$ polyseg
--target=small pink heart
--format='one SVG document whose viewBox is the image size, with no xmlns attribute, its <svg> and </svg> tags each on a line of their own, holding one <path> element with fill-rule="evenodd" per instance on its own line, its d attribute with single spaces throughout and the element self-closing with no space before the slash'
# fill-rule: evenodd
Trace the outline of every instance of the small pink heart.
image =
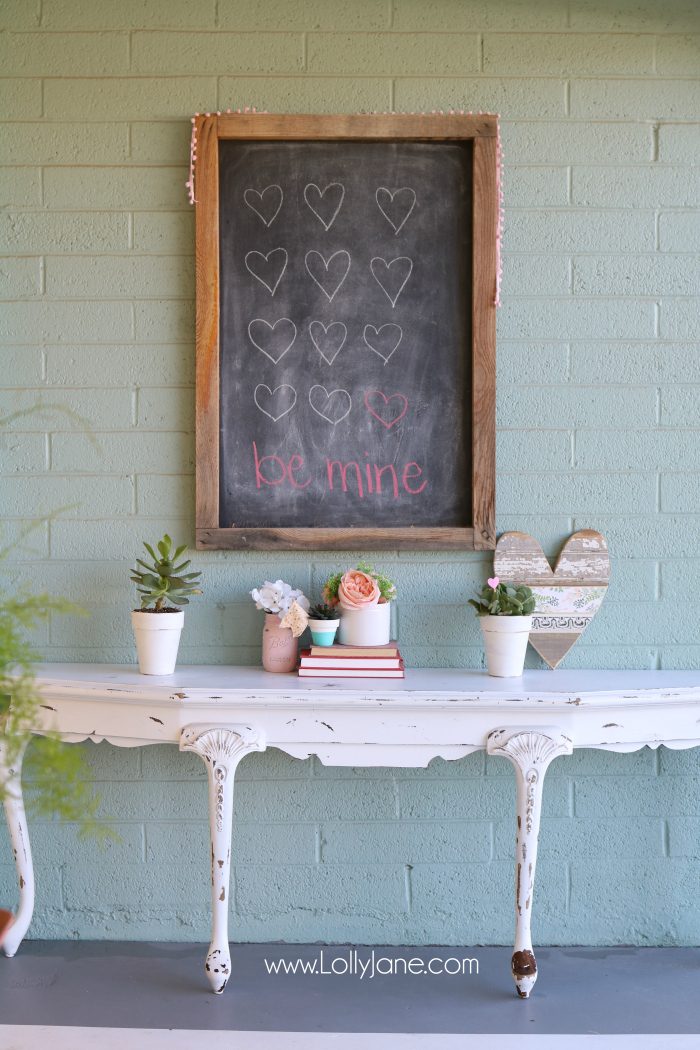
<svg viewBox="0 0 700 1050">
<path fill-rule="evenodd" d="M 490 588 L 494 590 L 499 586 L 500 581 L 499 577 L 488 578 L 487 583 Z"/>
</svg>

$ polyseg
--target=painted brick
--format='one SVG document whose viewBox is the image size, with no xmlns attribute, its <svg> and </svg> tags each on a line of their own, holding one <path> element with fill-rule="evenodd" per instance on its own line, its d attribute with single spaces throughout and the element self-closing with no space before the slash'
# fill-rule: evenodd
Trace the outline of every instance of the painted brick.
<svg viewBox="0 0 700 1050">
<path fill-rule="evenodd" d="M 22 121 L 42 117 L 42 85 L 40 80 L 0 78 L 0 110 L 4 120 L 18 120 Z"/>
<path fill-rule="evenodd" d="M 611 126 L 578 122 L 557 123 L 520 121 L 514 124 L 504 122 L 502 133 L 505 158 L 517 158 L 519 163 L 558 163 L 562 164 L 583 163 L 627 163 L 648 161 L 652 159 L 652 140 L 650 128 L 637 124 L 618 124 Z"/>
<path fill-rule="evenodd" d="M 659 666 L 658 649 L 651 645 L 591 644 L 587 634 L 567 655 L 562 666 L 568 669 L 589 669 L 593 666 L 619 670 L 656 670 Z M 545 670 L 547 666 L 541 661 L 539 668 Z"/>
<path fill-rule="evenodd" d="M 573 343 L 571 351 L 572 380 L 579 382 L 589 382 L 594 376 L 601 384 L 616 383 L 700 383 L 700 359 L 694 343 L 656 342 L 617 343 Z"/>
<path fill-rule="evenodd" d="M 568 204 L 568 169 L 563 167 L 546 168 L 542 167 L 516 167 L 509 165 L 507 178 L 504 188 L 505 198 L 508 207 L 556 207 Z"/>
<path fill-rule="evenodd" d="M 15 347 L 7 345 L 0 348 L 0 372 L 2 388 L 37 386 L 43 381 L 43 370 L 42 351 L 37 347 Z"/>
<path fill-rule="evenodd" d="M 613 426 L 625 429 L 632 425 L 654 425 L 656 420 L 656 393 L 654 389 L 641 387 L 635 388 L 566 387 L 532 386 L 521 385 L 503 388 L 498 400 L 498 423 L 502 426 L 522 427 L 522 421 L 528 419 L 544 430 L 565 424 L 571 427 Z"/>
<path fill-rule="evenodd" d="M 565 81 L 532 77 L 514 78 L 481 78 L 449 77 L 435 80 L 431 78 L 411 78 L 399 76 L 395 81 L 395 108 L 400 111 L 418 112 L 453 108 L 458 110 L 507 113 L 509 120 L 539 116 L 543 119 L 563 117 L 565 113 Z"/>
<path fill-rule="evenodd" d="M 0 131 L 7 157 L 15 158 L 25 164 L 116 164 L 127 160 L 129 153 L 128 126 L 124 123 L 98 124 L 26 122 L 22 124 L 0 124 Z"/>
<path fill-rule="evenodd" d="M 400 811 L 402 818 L 426 820 L 442 819 L 447 814 L 468 814 L 471 820 L 481 820 L 502 819 L 513 814 L 513 786 L 510 778 L 487 780 L 447 781 L 438 779 L 432 783 L 428 793 L 425 780 L 403 781 L 397 778 Z M 564 780 L 557 780 L 547 785 L 548 789 L 544 794 L 543 813 L 549 816 L 564 817 L 569 815 L 568 786 Z"/>
<path fill-rule="evenodd" d="M 555 470 L 562 471 L 571 466 L 572 454 L 571 432 L 542 429 L 526 429 L 519 428 L 508 431 L 500 431 L 497 435 L 497 461 L 499 469 L 508 471 L 529 470 L 535 463 L 539 469 Z M 507 387 L 499 397 L 499 411 L 502 415 L 501 426 L 515 425 L 517 421 L 512 414 L 511 390 Z"/>
<path fill-rule="evenodd" d="M 173 919 L 179 910 L 202 907 L 209 894 L 209 858 L 205 855 L 199 858 L 193 851 L 188 855 L 187 864 L 170 864 L 167 879 L 163 881 L 158 878 L 159 869 L 153 865 L 134 865 L 123 859 L 101 868 L 99 878 L 86 878 L 83 866 L 68 866 L 64 874 L 64 893 L 65 907 L 71 911 L 77 909 L 110 912 L 130 912 L 134 901 L 147 901 L 147 913 L 164 912 L 165 917 Z M 123 924 L 125 916 L 119 916 Z"/>
<path fill-rule="evenodd" d="M 654 335 L 654 308 L 653 303 L 599 298 L 595 301 L 571 300 L 530 300 L 524 299 L 504 301 L 498 321 L 498 331 L 507 338 L 546 339 L 556 332 L 562 338 L 584 337 L 640 339 L 649 338 Z"/>
<path fill-rule="evenodd" d="M 686 624 L 678 623 L 678 607 L 672 603 L 656 602 L 646 605 L 639 603 L 632 608 L 626 607 L 622 604 L 612 604 L 605 606 L 603 615 L 597 617 L 587 629 L 586 636 L 587 642 L 612 645 L 621 644 L 654 645 L 659 631 L 663 631 L 663 636 L 668 643 L 680 645 L 686 643 L 692 644 L 697 642 L 697 632 L 693 633 Z"/>
<path fill-rule="evenodd" d="M 681 299 L 675 300 L 670 299 L 661 303 L 659 326 L 661 338 L 686 340 L 700 338 L 700 312 L 698 311 L 697 300 L 690 299 L 686 300 Z"/>
<path fill-rule="evenodd" d="M 37 258 L 25 257 L 12 259 L 6 258 L 0 258 L 0 299 L 4 301 L 20 298 L 30 298 L 40 294 L 41 286 L 40 260 Z"/>
<path fill-rule="evenodd" d="M 312 825 L 296 824 L 283 825 L 275 824 L 246 824 L 241 822 L 235 825 L 232 850 L 236 865 L 265 864 L 271 866 L 301 864 L 309 865 L 315 862 L 315 829 Z M 208 856 L 210 849 L 208 821 L 204 820 L 197 823 L 187 823 L 147 824 L 146 829 L 146 859 L 149 864 L 167 866 L 171 863 L 174 856 Z"/>
<path fill-rule="evenodd" d="M 239 32 L 229 33 L 219 30 L 214 33 L 181 33 L 137 32 L 132 34 L 132 68 L 136 73 L 151 75 L 184 75 L 229 74 L 233 67 L 242 74 L 281 73 L 293 73 L 301 70 L 303 63 L 302 36 L 295 34 L 276 33 L 272 35 Z"/>
<path fill-rule="evenodd" d="M 696 859 L 700 858 L 700 821 L 691 819 L 684 819 L 680 821 L 671 821 L 669 827 L 669 853 L 671 857 L 686 857 Z"/>
<path fill-rule="evenodd" d="M 62 516 L 84 520 L 94 516 L 123 515 L 133 513 L 133 482 L 127 477 L 71 478 L 69 490 L 66 477 L 36 476 L 15 477 L 4 479 L 1 485 L 5 514 L 10 517 L 48 516 L 60 508 Z M 70 626 L 70 634 L 74 636 L 75 624 Z M 71 503 L 67 503 L 67 493 Z"/>
<path fill-rule="evenodd" d="M 659 152 L 659 161 L 663 163 L 694 165 L 700 163 L 700 124 L 666 124 L 659 128 L 658 148 Z M 700 57 L 697 64 L 700 69 Z"/>
<path fill-rule="evenodd" d="M 346 864 L 381 862 L 403 864 L 489 861 L 491 848 L 489 823 L 485 821 L 456 821 L 402 822 L 368 824 L 358 823 L 350 825 L 324 823 L 321 829 L 323 863 Z"/>
<path fill-rule="evenodd" d="M 104 302 L 72 303 L 55 301 L 51 302 L 16 302 L 4 308 L 0 322 L 0 337 L 7 342 L 33 344 L 39 341 L 58 343 L 69 341 L 104 341 L 118 339 L 126 340 L 132 337 L 132 305 L 125 302 Z"/>
<path fill-rule="evenodd" d="M 155 260 L 147 257 L 121 256 L 67 259 L 48 257 L 45 264 L 46 282 L 46 295 L 62 298 L 92 298 L 109 293 L 109 297 L 116 299 L 192 298 L 194 289 L 194 259 L 184 257 L 159 257 Z"/>
<path fill-rule="evenodd" d="M 692 817 L 696 815 L 696 793 L 699 783 L 697 777 L 640 778 L 641 777 L 608 777 L 604 782 L 593 779 L 577 781 L 575 787 L 575 815 L 597 819 L 603 811 L 608 819 L 646 816 L 663 818 Z"/>
<path fill-rule="evenodd" d="M 576 819 L 542 819 L 539 847 L 550 863 L 559 860 L 565 863 L 573 858 L 604 854 L 608 851 L 611 841 L 615 841 L 615 855 L 621 859 L 636 859 L 643 855 L 661 857 L 663 853 L 664 822 L 660 819 L 613 821 L 599 819 L 594 820 Z M 514 831 L 512 821 L 504 822 L 498 821 L 495 826 L 494 856 L 504 860 L 514 855 Z M 537 892 L 539 898 L 540 890 L 538 885 Z"/>
<path fill-rule="evenodd" d="M 79 204 L 84 209 L 151 209 L 160 207 L 170 209 L 181 205 L 183 209 L 187 206 L 184 190 L 185 168 L 83 168 L 78 177 L 72 168 L 55 167 L 46 169 L 44 176 L 44 189 L 45 203 L 52 209 L 72 208 Z"/>
<path fill-rule="evenodd" d="M 689 645 L 687 644 L 682 646 L 664 645 L 659 658 L 659 669 L 685 670 L 696 670 L 700 669 L 700 646 Z"/>
<path fill-rule="evenodd" d="M 81 607 L 87 614 L 86 619 L 77 624 L 68 617 L 52 617 L 50 639 L 52 644 L 60 647 L 69 645 L 75 640 L 76 630 L 80 630 L 80 644 L 87 649 L 98 650 L 108 645 L 127 647 L 133 647 L 133 635 L 129 616 L 125 615 L 123 603 L 115 606 L 93 602 L 82 602 Z M 107 513 L 119 514 L 113 499 L 106 497 L 99 507 L 103 515 Z M 81 519 L 85 519 L 87 515 L 82 507 Z"/>
<path fill-rule="evenodd" d="M 418 36 L 376 33 L 368 34 L 316 33 L 308 35 L 307 50 L 307 70 L 312 73 L 352 73 L 356 75 L 415 74 L 424 75 L 438 67 L 444 75 L 475 74 L 479 69 L 479 37 L 475 34 L 454 34 L 446 35 L 425 33 Z"/>
<path fill-rule="evenodd" d="M 391 783 L 380 779 L 369 781 L 347 780 L 340 778 L 329 781 L 298 781 L 241 782 L 237 787 L 234 803 L 237 818 L 252 821 L 308 821 L 331 820 L 337 821 L 374 820 L 386 820 L 396 817 L 394 794 Z"/>
<path fill-rule="evenodd" d="M 659 215 L 659 246 L 662 251 L 695 252 L 700 251 L 700 212 L 672 212 Z"/>
<path fill-rule="evenodd" d="M 624 471 L 638 469 L 641 463 L 648 470 L 663 469 L 672 464 L 675 470 L 691 469 L 696 468 L 700 454 L 700 432 L 693 432 L 668 429 L 631 429 L 624 432 L 601 430 L 579 430 L 576 436 L 575 465 L 584 470 L 609 469 Z"/>
<path fill-rule="evenodd" d="M 369 112 L 391 108 L 391 82 L 386 79 L 349 77 L 268 78 L 220 77 L 218 81 L 218 107 L 224 109 L 250 105 L 273 112 L 329 113 L 344 112 Z"/>
<path fill-rule="evenodd" d="M 4 556 L 7 563 L 34 563 L 49 557 L 49 522 L 39 521 L 34 517 L 29 519 L 7 522 L 3 530 Z"/>
<path fill-rule="evenodd" d="M 51 522 L 50 528 L 51 558 L 65 560 L 93 560 L 102 561 L 106 550 L 115 550 L 135 552 L 141 550 L 145 534 L 156 537 L 167 531 L 181 541 L 194 545 L 193 524 L 188 518 L 172 515 L 157 517 L 140 517 L 116 522 L 107 518 L 101 521 L 69 522 L 58 519 Z M 129 662 L 133 658 L 131 653 L 129 659 L 117 662 Z"/>
<path fill-rule="evenodd" d="M 485 0 L 449 0 L 445 2 L 425 2 L 421 0 L 393 0 L 393 29 L 404 31 L 418 31 L 441 30 L 451 32 L 457 30 L 469 30 L 477 26 L 483 30 L 511 30 L 520 32 L 537 29 L 546 30 L 563 29 L 567 26 L 566 11 L 558 5 L 523 4 L 513 0 L 496 4 Z"/>
<path fill-rule="evenodd" d="M 187 343 L 191 348 L 194 338 L 194 301 L 143 301 L 134 303 L 135 333 L 139 343 Z"/>
<path fill-rule="evenodd" d="M 171 77 L 147 78 L 143 77 L 115 78 L 104 77 L 99 79 L 64 79 L 53 81 L 45 99 L 45 116 L 52 120 L 159 120 L 175 117 L 188 124 L 192 113 L 213 108 L 213 101 L 216 97 L 216 79 L 212 77 Z"/>
<path fill-rule="evenodd" d="M 653 211 L 611 211 L 600 212 L 581 210 L 559 211 L 515 210 L 508 208 L 506 215 L 503 244 L 505 252 L 628 252 L 651 251 L 655 250 L 655 224 Z M 546 334 L 551 338 L 552 331 Z"/>
<path fill-rule="evenodd" d="M 373 919 L 406 911 L 404 876 L 404 868 L 398 865 L 378 864 L 374 865 L 334 866 L 325 865 L 304 867 L 279 865 L 273 869 L 259 865 L 243 866 L 235 865 L 235 901 L 236 913 L 242 916 L 289 916 L 298 918 L 310 908 L 315 911 L 325 908 L 327 900 L 333 900 L 335 909 L 342 913 L 351 913 L 355 919 L 366 917 Z"/>
<path fill-rule="evenodd" d="M 41 6 L 39 0 L 5 0 L 0 11 L 0 29 L 29 29 L 38 27 L 41 16 Z"/>
<path fill-rule="evenodd" d="M 194 238 L 194 208 L 187 212 L 140 213 L 136 212 L 133 217 L 133 246 L 136 251 L 163 254 L 180 254 L 189 255 L 193 252 Z"/>
<path fill-rule="evenodd" d="M 551 558 L 556 556 L 567 537 L 573 530 L 573 516 L 549 512 L 546 516 L 522 512 L 514 515 L 505 513 L 499 510 L 497 516 L 498 532 L 518 530 L 527 532 L 536 536 L 546 556 Z"/>
<path fill-rule="evenodd" d="M 700 391 L 697 386 L 682 386 L 675 388 L 668 387 L 661 390 L 661 401 L 660 422 L 664 425 L 680 427 L 700 427 Z"/>
<path fill-rule="evenodd" d="M 0 40 L 0 63 L 6 75 L 57 77 L 74 74 L 77 67 L 87 76 L 99 76 L 125 73 L 129 67 L 128 35 L 124 33 L 95 33 L 91 34 L 59 33 L 33 33 L 7 32 Z"/>
<path fill-rule="evenodd" d="M 0 202 L 4 208 L 13 207 L 28 207 L 40 205 L 42 193 L 41 186 L 41 174 L 39 169 L 23 168 L 6 168 L 0 170 Z M 10 216 L 1 216 L 6 223 L 10 221 Z M 3 237 L 2 247 L 8 247 L 7 242 Z"/>
<path fill-rule="evenodd" d="M 38 822 L 32 826 L 32 850 L 38 871 L 50 877 L 51 871 L 72 863 L 87 872 L 94 866 L 95 841 L 80 836 L 75 825 L 54 825 Z M 143 861 L 143 828 L 138 825 L 110 822 L 109 826 L 118 838 L 106 838 L 99 848 L 104 850 L 103 859 L 108 867 L 140 865 Z"/>
<path fill-rule="evenodd" d="M 33 212 L 6 213 L 0 216 L 0 236 L 2 245 L 9 251 L 23 252 L 85 252 L 125 250 L 128 246 L 128 220 L 126 215 L 107 212 L 84 213 L 55 211 L 50 214 Z M 19 176 L 27 178 L 26 169 L 15 169 Z M 40 184 L 37 176 L 36 189 L 38 198 L 40 194 Z M 38 199 L 26 202 L 32 204 L 38 203 Z"/>
<path fill-rule="evenodd" d="M 46 347 L 47 382 L 57 386 L 83 384 L 90 387 L 99 384 L 121 387 L 138 385 L 142 383 L 164 387 L 175 384 L 192 383 L 194 379 L 194 357 L 190 346 L 147 346 L 118 345 L 114 346 L 64 347 Z"/>
<path fill-rule="evenodd" d="M 662 75 L 683 75 L 697 78 L 700 67 L 700 35 L 665 35 L 658 38 L 656 45 L 656 64 L 657 72 Z M 700 23 L 696 26 L 700 30 Z"/>
<path fill-rule="evenodd" d="M 139 474 L 136 479 L 136 513 L 147 514 L 150 508 L 157 506 L 173 506 L 190 505 L 194 498 L 194 485 L 192 476 L 179 473 L 175 475 L 155 474 L 157 475 Z"/>
<path fill-rule="evenodd" d="M 136 122 L 131 125 L 131 160 L 138 164 L 181 164 L 189 155 L 191 127 L 181 120 L 172 120 L 165 122 Z"/>
<path fill-rule="evenodd" d="M 571 117 L 598 120 L 635 120 L 642 112 L 646 120 L 696 120 L 700 105 L 700 84 L 689 80 L 658 80 L 651 78 L 645 80 L 590 80 L 572 81 L 570 91 Z"/>
<path fill-rule="evenodd" d="M 99 435 L 97 447 L 81 433 L 60 433 L 52 436 L 52 468 L 57 471 L 79 473 L 91 472 L 136 471 L 147 464 L 152 471 L 165 472 L 176 462 L 182 470 L 193 470 L 193 441 L 188 434 L 170 432 L 135 432 L 105 433 Z"/>
<path fill-rule="evenodd" d="M 96 5 L 90 0 L 44 0 L 42 7 L 42 27 L 53 30 L 132 28 L 137 25 L 164 28 L 202 28 L 213 27 L 215 23 L 215 0 L 202 0 L 194 6 L 184 0 L 150 0 L 146 6 L 139 0 L 120 0 L 120 4 L 106 7 Z"/>
<path fill-rule="evenodd" d="M 661 775 L 686 775 L 697 776 L 700 771 L 700 754 L 695 748 L 678 750 L 662 747 L 659 750 L 659 762 Z"/>
<path fill-rule="evenodd" d="M 504 256 L 503 271 L 503 286 L 509 297 L 520 295 L 530 296 L 541 294 L 545 290 L 548 295 L 567 295 L 570 291 L 569 261 L 566 256 L 546 255 L 524 255 L 514 254 Z"/>
<path fill-rule="evenodd" d="M 661 510 L 665 512 L 696 513 L 700 508 L 700 488 L 698 484 L 698 476 L 694 474 L 664 474 L 661 478 Z"/>
<path fill-rule="evenodd" d="M 6 424 L 11 429 L 23 431 L 74 431 L 88 428 L 93 431 L 128 427 L 133 423 L 132 394 L 128 390 L 110 391 L 97 389 L 59 390 L 48 390 L 44 388 L 39 390 L 13 391 L 0 393 L 0 413 L 21 412 L 22 416 Z"/>
<path fill-rule="evenodd" d="M 677 0 L 673 3 L 660 5 L 654 0 L 577 0 L 570 8 L 570 26 L 576 30 L 594 29 L 598 31 L 611 30 L 642 30 L 646 32 L 700 28 L 700 14 L 694 0 Z"/>
<path fill-rule="evenodd" d="M 531 513 L 545 513 L 549 509 L 563 502 L 575 514 L 603 514 L 617 500 L 627 508 L 630 514 L 654 512 L 656 504 L 656 477 L 652 474 L 606 474 L 570 473 L 556 474 L 502 475 L 498 495 L 498 505 L 504 513 L 517 513 L 518 510 Z"/>
<path fill-rule="evenodd" d="M 190 387 L 161 389 L 143 388 L 138 391 L 138 425 L 148 429 L 183 430 L 194 430 L 194 392 Z"/>
<path fill-rule="evenodd" d="M 523 34 L 485 35 L 483 43 L 484 72 L 488 74 L 514 75 L 545 72 L 551 75 L 597 75 L 618 74 L 633 75 L 653 72 L 653 40 L 647 36 L 583 34 Z"/>
<path fill-rule="evenodd" d="M 657 582 L 657 563 L 653 561 L 635 560 L 624 561 L 616 559 L 615 567 L 612 573 L 606 598 L 606 602 L 624 602 L 651 601 L 656 598 Z"/>
<path fill-rule="evenodd" d="M 676 594 L 680 600 L 690 601 L 700 585 L 700 565 L 697 561 L 675 560 L 669 560 L 662 563 L 660 567 L 660 591 L 663 598 L 670 600 Z"/>
<path fill-rule="evenodd" d="M 321 30 L 325 29 L 356 30 L 366 30 L 389 28 L 390 6 L 387 0 L 353 0 L 351 5 L 342 0 L 305 0 L 304 4 L 261 4 L 241 6 L 238 0 L 218 0 L 218 25 L 226 29 L 249 30 Z"/>
<path fill-rule="evenodd" d="M 567 382 L 569 369 L 568 364 L 568 344 L 563 342 L 541 342 L 533 343 L 511 342 L 500 340 L 498 347 L 497 369 L 499 390 L 501 384 L 520 382 L 523 376 L 538 374 L 545 375 L 552 384 Z"/>
<path fill-rule="evenodd" d="M 621 257 L 576 257 L 573 262 L 573 292 L 584 295 L 628 295 L 633 296 L 692 295 L 700 286 L 700 259 L 684 256 L 627 256 Z"/>
<path fill-rule="evenodd" d="M 0 434 L 0 474 L 11 474 L 44 471 L 48 468 L 47 445 L 45 436 L 40 434 Z"/>
<path fill-rule="evenodd" d="M 596 207 L 606 205 L 613 206 L 646 207 L 671 205 L 689 207 L 700 203 L 700 178 L 689 178 L 685 168 L 655 166 L 643 168 L 639 167 L 595 168 L 574 167 L 572 179 L 572 198 L 574 204 Z"/>
<path fill-rule="evenodd" d="M 580 520 L 574 516 L 574 528 L 595 527 L 606 536 L 610 550 L 614 552 L 615 557 L 637 557 L 641 549 L 648 558 L 682 557 L 695 559 L 700 542 L 700 517 L 664 515 L 615 516 L 608 514 L 595 515 L 594 525 L 590 518 Z"/>
</svg>

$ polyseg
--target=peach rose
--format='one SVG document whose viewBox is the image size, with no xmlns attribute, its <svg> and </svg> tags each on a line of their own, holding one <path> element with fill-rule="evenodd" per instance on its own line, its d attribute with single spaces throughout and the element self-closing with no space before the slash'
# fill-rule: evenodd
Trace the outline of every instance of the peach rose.
<svg viewBox="0 0 700 1050">
<path fill-rule="evenodd" d="M 359 570 L 350 570 L 343 575 L 339 584 L 338 598 L 341 608 L 352 610 L 377 605 L 380 598 L 380 592 L 377 582 L 369 575 Z"/>
</svg>

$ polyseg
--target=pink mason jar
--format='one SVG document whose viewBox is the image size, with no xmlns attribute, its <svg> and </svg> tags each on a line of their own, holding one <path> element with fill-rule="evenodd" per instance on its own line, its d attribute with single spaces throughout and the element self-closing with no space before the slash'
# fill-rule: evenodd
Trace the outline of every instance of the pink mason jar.
<svg viewBox="0 0 700 1050">
<path fill-rule="evenodd" d="M 290 628 L 282 627 L 278 615 L 274 613 L 266 613 L 263 631 L 262 648 L 262 664 L 265 671 L 276 673 L 288 673 L 296 670 L 297 660 L 297 641 L 294 637 Z"/>
</svg>

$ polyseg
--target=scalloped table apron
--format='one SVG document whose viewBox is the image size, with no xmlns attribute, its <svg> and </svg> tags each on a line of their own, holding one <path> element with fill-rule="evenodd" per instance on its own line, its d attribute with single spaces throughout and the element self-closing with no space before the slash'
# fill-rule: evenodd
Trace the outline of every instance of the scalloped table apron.
<svg viewBox="0 0 700 1050">
<path fill-rule="evenodd" d="M 648 671 L 533 671 L 516 680 L 493 679 L 484 673 L 458 670 L 411 670 L 399 681 L 308 680 L 270 675 L 257 668 L 183 667 L 165 678 L 148 678 L 128 666 L 44 664 L 37 673 L 42 702 L 35 733 L 56 730 L 68 742 L 107 740 L 124 748 L 168 742 L 202 757 L 208 773 L 212 864 L 212 938 L 204 968 L 214 992 L 222 993 L 229 979 L 228 899 L 234 775 L 239 762 L 247 753 L 273 747 L 301 760 L 315 754 L 327 766 L 425 767 L 436 756 L 452 761 L 480 749 L 511 761 L 516 777 L 516 931 L 511 970 L 519 996 L 528 997 L 538 976 L 530 929 L 544 775 L 552 759 L 581 747 L 628 753 L 644 746 L 686 748 L 700 745 L 700 672 Z M 12 790 L 5 806 L 19 882 L 19 909 L 2 945 L 7 956 L 14 956 L 31 922 L 34 902 L 34 875 L 21 789 L 21 767 L 9 770 Z"/>
</svg>

